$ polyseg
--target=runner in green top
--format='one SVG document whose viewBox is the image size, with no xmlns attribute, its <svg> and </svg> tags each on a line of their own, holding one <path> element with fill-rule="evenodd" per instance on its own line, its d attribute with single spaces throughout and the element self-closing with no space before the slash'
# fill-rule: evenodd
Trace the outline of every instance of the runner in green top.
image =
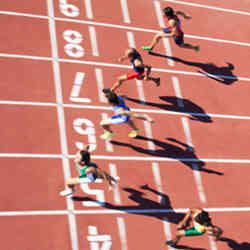
<svg viewBox="0 0 250 250">
<path fill-rule="evenodd" d="M 220 237 L 222 233 L 222 230 L 218 227 L 212 224 L 211 219 L 208 213 L 202 209 L 200 208 L 191 208 L 184 218 L 178 225 L 177 227 L 177 231 L 174 238 L 173 239 L 166 242 L 166 245 L 172 246 L 176 246 L 180 239 L 184 236 L 196 236 L 201 235 L 207 232 L 214 236 L 216 241 L 219 240 Z M 188 228 L 188 222 L 191 220 L 190 226 Z"/>
<path fill-rule="evenodd" d="M 70 178 L 66 183 L 68 189 L 64 189 L 66 190 L 60 192 L 60 195 L 65 196 L 71 195 L 75 193 L 76 192 L 75 185 L 77 184 L 95 182 L 96 179 L 99 178 L 103 179 L 107 181 L 110 189 L 111 189 L 114 183 L 117 183 L 118 179 L 118 177 L 115 178 L 109 175 L 105 171 L 100 168 L 94 163 L 93 164 L 90 160 L 89 145 L 86 145 L 84 149 L 80 151 L 77 152 L 74 161 L 77 169 L 79 173 L 79 176 L 75 178 Z"/>
</svg>

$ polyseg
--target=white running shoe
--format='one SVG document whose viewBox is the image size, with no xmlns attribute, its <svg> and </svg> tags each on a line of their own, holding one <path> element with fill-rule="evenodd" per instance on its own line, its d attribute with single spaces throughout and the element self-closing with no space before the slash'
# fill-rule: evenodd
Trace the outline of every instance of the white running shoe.
<svg viewBox="0 0 250 250">
<path fill-rule="evenodd" d="M 71 189 L 67 189 L 60 192 L 61 197 L 62 196 L 65 196 L 72 195 L 77 192 L 76 191 L 75 189 L 74 191 Z"/>
</svg>

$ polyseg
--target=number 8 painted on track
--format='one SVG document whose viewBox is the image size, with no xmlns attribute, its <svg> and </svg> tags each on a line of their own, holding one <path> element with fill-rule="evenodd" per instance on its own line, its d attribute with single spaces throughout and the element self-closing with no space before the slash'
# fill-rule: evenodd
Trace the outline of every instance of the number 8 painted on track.
<svg viewBox="0 0 250 250">
<path fill-rule="evenodd" d="M 82 42 L 83 38 L 81 34 L 77 31 L 73 30 L 65 30 L 63 33 L 64 40 L 68 42 L 69 43 L 64 46 L 65 53 L 72 57 L 79 58 L 84 56 L 84 48 L 79 44 Z"/>
<path fill-rule="evenodd" d="M 59 4 L 61 13 L 65 15 L 66 16 L 71 17 L 75 17 L 79 16 L 80 13 L 79 8 L 74 5 L 70 4 L 67 3 L 67 0 L 59 0 Z"/>
</svg>

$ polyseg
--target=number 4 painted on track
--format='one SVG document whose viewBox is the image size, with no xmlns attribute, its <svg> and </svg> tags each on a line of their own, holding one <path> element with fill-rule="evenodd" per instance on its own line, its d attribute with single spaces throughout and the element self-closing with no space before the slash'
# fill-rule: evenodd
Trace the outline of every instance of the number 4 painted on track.
<svg viewBox="0 0 250 250">
<path fill-rule="evenodd" d="M 74 83 L 70 96 L 70 100 L 74 102 L 89 103 L 91 102 L 91 99 L 87 98 L 81 98 L 79 97 L 81 88 L 82 87 L 85 75 L 85 73 L 81 72 L 77 72 L 76 75 Z"/>
</svg>

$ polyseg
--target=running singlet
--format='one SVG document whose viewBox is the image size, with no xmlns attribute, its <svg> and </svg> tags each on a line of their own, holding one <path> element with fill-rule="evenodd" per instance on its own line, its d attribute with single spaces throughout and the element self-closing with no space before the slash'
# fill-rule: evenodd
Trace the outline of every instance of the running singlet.
<svg viewBox="0 0 250 250">
<path fill-rule="evenodd" d="M 90 163 L 87 165 L 85 165 L 85 167 L 81 169 L 78 165 L 79 164 L 75 164 L 78 171 L 80 175 L 79 178 L 85 178 L 87 177 L 86 173 L 85 173 L 88 168 L 91 167 L 98 168 L 98 166 L 94 163 Z M 93 173 L 95 179 L 97 178 L 97 174 Z"/>
<path fill-rule="evenodd" d="M 130 60 L 131 63 L 135 72 L 139 74 L 143 73 L 144 71 L 144 67 L 139 66 L 135 66 L 134 60 L 135 61 L 137 59 L 142 60 L 140 55 L 138 54 L 136 55 L 135 55 L 133 59 Z"/>
<path fill-rule="evenodd" d="M 183 33 L 183 32 L 181 28 L 181 22 L 178 18 L 174 19 L 175 18 L 171 19 L 166 18 L 167 22 L 166 20 L 167 29 L 168 27 L 171 33 L 172 32 L 172 28 L 169 24 L 170 19 L 171 20 L 175 20 L 177 23 L 177 35 L 174 36 L 176 37 L 180 37 Z"/>
<path fill-rule="evenodd" d="M 198 223 L 199 222 L 194 221 L 194 228 L 198 231 L 203 233 L 204 231 L 205 233 L 206 228 L 205 230 L 206 227 L 205 226 Z M 194 218 L 201 212 L 197 212 L 193 215 L 193 219 Z"/>
<path fill-rule="evenodd" d="M 117 114 L 117 109 L 122 108 L 128 111 L 130 110 L 130 108 L 126 106 L 124 99 L 122 96 L 118 96 L 119 102 L 119 104 L 113 107 L 113 112 L 114 110 L 115 115 L 117 115 L 121 117 L 128 117 L 124 115 L 121 115 Z"/>
</svg>

